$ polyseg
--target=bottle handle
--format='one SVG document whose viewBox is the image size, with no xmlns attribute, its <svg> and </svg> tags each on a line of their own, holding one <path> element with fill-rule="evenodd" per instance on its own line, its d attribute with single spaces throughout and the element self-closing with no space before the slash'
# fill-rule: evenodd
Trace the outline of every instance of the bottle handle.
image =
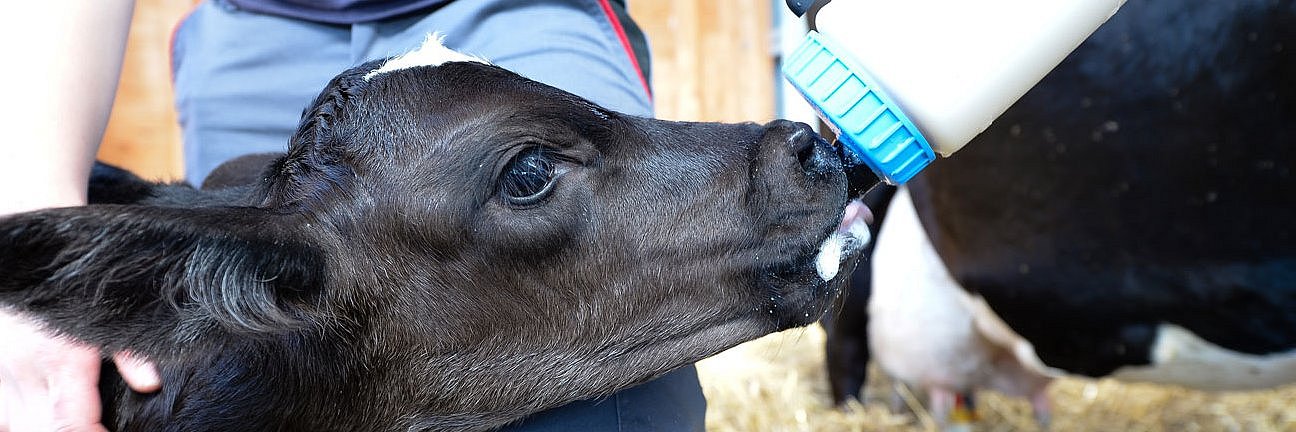
<svg viewBox="0 0 1296 432">
<path fill-rule="evenodd" d="M 822 0 L 785 0 L 788 7 L 797 17 L 801 17 L 811 10 L 822 6 L 823 5 L 818 3 L 825 3 L 828 1 Z"/>
</svg>

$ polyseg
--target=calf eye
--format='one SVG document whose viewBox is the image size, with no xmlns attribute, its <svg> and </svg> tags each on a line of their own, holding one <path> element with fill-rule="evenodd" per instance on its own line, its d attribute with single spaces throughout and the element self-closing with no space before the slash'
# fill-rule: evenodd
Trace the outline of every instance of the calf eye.
<svg viewBox="0 0 1296 432">
<path fill-rule="evenodd" d="M 506 201 L 516 205 L 528 205 L 537 203 L 551 191 L 555 179 L 559 173 L 553 159 L 543 147 L 535 146 L 522 151 L 509 164 L 499 182 L 499 189 L 502 196 Z"/>
</svg>

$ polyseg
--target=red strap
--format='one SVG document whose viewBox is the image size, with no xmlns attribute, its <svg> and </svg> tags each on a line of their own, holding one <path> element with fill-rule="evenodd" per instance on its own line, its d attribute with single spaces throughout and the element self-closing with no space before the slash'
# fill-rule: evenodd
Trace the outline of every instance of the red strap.
<svg viewBox="0 0 1296 432">
<path fill-rule="evenodd" d="M 650 86 L 645 77 L 639 63 L 632 46 L 629 41 L 628 37 L 621 23 L 608 0 L 599 0 L 600 5 L 611 24 L 619 39 L 629 59 L 637 74 L 650 101 L 652 100 L 652 94 Z"/>
</svg>

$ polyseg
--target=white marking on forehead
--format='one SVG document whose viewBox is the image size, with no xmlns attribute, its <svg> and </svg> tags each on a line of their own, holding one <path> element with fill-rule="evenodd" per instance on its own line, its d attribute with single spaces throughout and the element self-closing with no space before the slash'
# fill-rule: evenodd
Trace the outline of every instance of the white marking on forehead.
<svg viewBox="0 0 1296 432">
<path fill-rule="evenodd" d="M 380 74 L 405 69 L 423 66 L 437 66 L 449 62 L 475 62 L 485 64 L 491 64 L 482 58 L 465 54 L 445 47 L 443 43 L 444 35 L 434 33 L 428 35 L 421 46 L 417 49 L 389 60 L 380 67 L 366 74 L 363 78 L 367 81 Z"/>
</svg>

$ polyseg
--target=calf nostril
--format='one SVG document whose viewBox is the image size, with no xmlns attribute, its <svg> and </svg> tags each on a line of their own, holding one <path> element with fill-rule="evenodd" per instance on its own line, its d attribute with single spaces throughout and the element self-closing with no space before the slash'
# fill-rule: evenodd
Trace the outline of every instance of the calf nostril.
<svg viewBox="0 0 1296 432">
<path fill-rule="evenodd" d="M 794 136 L 793 149 L 802 169 L 806 175 L 812 175 L 821 176 L 833 169 L 833 153 L 829 144 L 821 137 L 813 133 L 799 133 Z"/>
<path fill-rule="evenodd" d="M 798 130 L 790 138 L 791 151 L 797 158 L 803 166 L 814 157 L 815 149 L 815 140 L 813 136 L 805 132 Z"/>
<path fill-rule="evenodd" d="M 802 175 L 818 178 L 829 176 L 832 172 L 841 170 L 841 161 L 834 150 L 833 146 L 826 141 L 807 124 L 785 120 L 776 120 L 763 126 L 765 138 L 769 141 L 768 149 L 772 151 L 765 154 L 778 158 L 784 158 L 795 157 Z"/>
</svg>

